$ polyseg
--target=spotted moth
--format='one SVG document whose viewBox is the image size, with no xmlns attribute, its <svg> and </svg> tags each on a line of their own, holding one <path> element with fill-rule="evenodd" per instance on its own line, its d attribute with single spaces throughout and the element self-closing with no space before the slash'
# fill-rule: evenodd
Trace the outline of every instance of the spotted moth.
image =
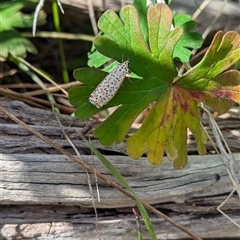
<svg viewBox="0 0 240 240">
<path fill-rule="evenodd" d="M 119 65 L 102 80 L 96 88 L 90 95 L 89 100 L 89 102 L 98 108 L 100 108 L 108 103 L 115 95 L 121 86 L 127 73 L 128 73 L 128 69 L 129 61 L 125 61 Z"/>
</svg>

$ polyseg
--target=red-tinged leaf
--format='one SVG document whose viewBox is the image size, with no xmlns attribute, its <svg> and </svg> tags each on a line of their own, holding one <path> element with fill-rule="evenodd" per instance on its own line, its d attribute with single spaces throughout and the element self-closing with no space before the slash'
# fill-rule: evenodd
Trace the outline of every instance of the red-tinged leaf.
<svg viewBox="0 0 240 240">
<path fill-rule="evenodd" d="M 199 101 L 203 102 L 207 105 L 215 110 L 221 114 L 226 112 L 233 105 L 233 101 L 239 104 L 240 104 L 240 72 L 235 70 L 230 70 L 221 74 L 215 78 L 214 77 L 214 81 L 218 84 L 218 88 L 214 89 L 211 91 L 191 91 L 192 95 Z"/>
<path fill-rule="evenodd" d="M 132 136 L 127 139 L 128 149 L 128 153 L 132 158 L 137 159 L 141 157 L 142 153 L 148 150 L 148 160 L 153 164 L 160 164 L 162 161 L 164 150 L 166 151 L 170 159 L 174 160 L 177 156 L 177 151 L 173 144 L 173 129 L 175 125 L 176 119 L 176 107 L 175 105 L 176 103 L 173 98 L 173 94 L 171 88 L 167 88 L 165 92 L 162 93 L 157 101 L 153 106 L 148 115 L 144 121 L 140 129 Z"/>
<path fill-rule="evenodd" d="M 232 105 L 232 101 L 239 103 L 240 101 L 240 97 L 239 93 L 240 83 L 239 71 L 233 70 L 222 73 L 224 71 L 228 69 L 232 64 L 240 59 L 240 35 L 235 32 L 229 32 L 224 35 L 221 31 L 216 34 L 213 40 L 211 45 L 203 58 L 200 63 L 199 63 L 177 80 L 175 83 L 180 86 L 191 91 L 192 94 L 197 100 L 205 103 L 212 108 L 220 113 L 226 112 Z"/>
<path fill-rule="evenodd" d="M 222 99 L 226 99 L 234 101 L 239 104 L 240 104 L 240 72 L 235 70 L 231 70 L 231 71 L 224 72 L 224 73 L 218 76 L 214 79 L 220 86 L 218 89 L 212 91 L 212 94 L 216 97 Z"/>
<path fill-rule="evenodd" d="M 193 90 L 208 91 L 212 91 L 219 88 L 219 84 L 213 79 L 227 69 L 240 59 L 240 35 L 236 32 L 229 32 L 224 35 L 220 30 L 215 36 L 210 47 L 201 61 L 177 80 L 176 84 L 186 89 Z"/>
<path fill-rule="evenodd" d="M 187 129 L 189 128 L 193 134 L 196 140 L 198 152 L 199 154 L 203 155 L 206 153 L 206 149 L 205 145 L 206 141 L 206 137 L 204 132 L 200 124 L 200 115 L 197 107 L 198 103 L 188 91 L 177 86 L 174 86 L 174 99 L 176 103 L 176 110 L 177 118 L 175 126 L 173 131 L 174 145 L 178 151 L 178 155 L 173 164 L 175 169 L 179 169 L 187 165 Z"/>
<path fill-rule="evenodd" d="M 176 67 L 173 60 L 174 50 L 183 32 L 182 27 L 171 30 L 172 18 L 171 10 L 164 4 L 157 4 L 153 7 L 150 7 L 147 13 L 148 35 L 149 39 L 144 39 L 140 26 L 138 14 L 135 8 L 131 6 L 126 6 L 122 9 L 120 18 L 112 11 L 106 11 L 99 20 L 99 27 L 105 35 L 96 37 L 94 43 L 97 50 L 103 54 L 114 59 L 119 62 L 129 60 L 129 68 L 137 77 L 131 77 L 129 81 L 125 81 L 111 101 L 99 109 L 89 103 L 89 95 L 108 73 L 91 69 L 75 70 L 75 78 L 86 84 L 70 91 L 71 104 L 80 105 L 76 111 L 76 116 L 80 118 L 86 118 L 106 108 L 114 106 L 119 106 L 94 132 L 94 136 L 98 138 L 101 143 L 105 145 L 122 142 L 129 128 L 138 115 L 146 108 L 151 108 L 141 127 L 127 140 L 129 155 L 136 160 L 146 152 L 150 163 L 157 164 L 161 163 L 165 152 L 177 170 L 187 165 L 187 128 L 191 131 L 195 137 L 199 154 L 205 154 L 206 137 L 201 127 L 197 101 L 202 101 L 221 112 L 225 111 L 231 106 L 232 101 L 239 102 L 239 72 L 233 70 L 227 71 L 232 64 L 240 59 L 240 35 L 235 32 L 229 32 L 225 34 L 218 32 L 214 38 L 210 47 L 201 61 L 181 77 L 177 77 Z"/>
<path fill-rule="evenodd" d="M 222 114 L 229 110 L 233 104 L 234 103 L 230 100 L 226 99 L 215 98 L 217 97 L 210 92 L 206 91 L 207 92 L 201 91 L 190 91 L 193 97 L 199 101 L 204 103 L 208 106 L 215 110 L 219 113 Z"/>
<path fill-rule="evenodd" d="M 147 156 L 149 161 L 153 164 L 160 164 L 165 151 L 170 160 L 174 161 L 174 167 L 178 169 L 187 165 L 187 130 L 189 127 L 195 138 L 197 143 L 199 154 L 205 154 L 206 150 L 205 145 L 206 141 L 206 137 L 200 125 L 200 117 L 197 106 L 197 103 L 189 91 L 183 89 L 177 86 L 173 86 L 163 93 L 154 105 L 138 131 L 132 136 L 127 139 L 127 143 L 129 146 L 128 153 L 132 158 L 137 159 L 141 156 L 143 152 L 148 151 Z"/>
</svg>

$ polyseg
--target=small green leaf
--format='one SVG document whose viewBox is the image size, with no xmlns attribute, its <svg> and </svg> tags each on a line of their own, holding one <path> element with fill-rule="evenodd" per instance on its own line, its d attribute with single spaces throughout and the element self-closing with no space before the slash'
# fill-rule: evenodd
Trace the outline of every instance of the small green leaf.
<svg viewBox="0 0 240 240">
<path fill-rule="evenodd" d="M 22 14 L 19 10 L 36 2 L 37 1 L 23 0 L 17 0 L 15 1 L 11 1 L 0 3 L 0 36 L 1 34 L 0 41 L 1 48 L 0 55 L 0 61 L 4 61 L 7 57 L 10 50 L 17 56 L 25 57 L 27 52 L 37 53 L 37 49 L 35 47 L 28 39 L 24 37 L 16 30 L 14 28 L 18 27 L 24 28 L 32 26 L 33 19 L 33 15 Z M 39 19 L 39 24 L 44 24 L 46 16 L 41 12 Z"/>
<path fill-rule="evenodd" d="M 102 54 L 96 50 L 95 46 L 93 45 L 91 49 L 91 51 L 88 55 L 88 66 L 91 67 L 99 68 L 100 67 L 108 61 L 110 60 L 110 59 Z"/>
<path fill-rule="evenodd" d="M 0 32 L 1 35 L 0 40 L 1 49 L 0 54 L 0 60 L 3 61 L 8 57 L 8 55 L 9 51 L 13 51 L 15 55 L 25 57 L 27 52 L 27 51 L 33 53 L 37 54 L 37 50 L 33 44 L 26 38 L 22 37 L 20 33 L 13 29 L 11 30 Z"/>
<path fill-rule="evenodd" d="M 194 27 L 195 29 L 195 27 L 197 23 L 196 22 L 191 20 L 191 16 L 186 14 L 180 14 L 174 17 L 174 26 L 180 26 L 183 28 L 184 32 L 176 46 L 174 50 L 174 58 L 183 63 L 189 62 L 192 55 L 192 53 L 191 49 L 197 49 L 201 47 L 203 42 L 202 35 L 196 32 L 191 32 Z"/>
</svg>

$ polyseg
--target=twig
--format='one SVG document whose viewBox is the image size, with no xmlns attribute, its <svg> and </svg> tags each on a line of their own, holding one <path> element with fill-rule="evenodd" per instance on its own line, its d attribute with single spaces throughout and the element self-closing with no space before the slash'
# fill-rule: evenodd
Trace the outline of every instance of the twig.
<svg viewBox="0 0 240 240">
<path fill-rule="evenodd" d="M 40 31 L 35 34 L 35 37 L 44 38 L 50 38 L 59 39 L 72 40 L 79 41 L 79 40 L 92 42 L 94 38 L 94 36 L 83 34 L 68 33 L 64 32 L 58 32 L 50 31 L 52 32 L 46 31 Z M 21 35 L 29 38 L 33 37 L 31 33 L 29 32 L 21 32 Z"/>
<path fill-rule="evenodd" d="M 46 106 L 51 107 L 52 104 L 48 101 L 43 99 L 38 98 L 29 96 L 24 94 L 15 92 L 11 90 L 2 88 L 0 86 L 0 94 L 5 95 L 3 96 L 8 96 L 9 98 L 16 99 L 23 101 L 31 105 L 34 105 L 38 107 L 43 108 L 43 106 L 39 104 L 42 104 Z M 68 113 L 72 113 L 74 110 L 73 108 L 64 106 L 56 103 L 56 104 L 53 105 L 58 108 L 60 108 L 59 109 Z"/>
<path fill-rule="evenodd" d="M 66 92 L 64 89 L 63 89 L 53 80 L 40 71 L 35 67 L 22 58 L 18 56 L 16 56 L 12 51 L 8 52 L 12 55 L 12 57 L 16 58 L 16 59 L 26 65 L 27 67 L 35 72 L 46 79 L 48 81 L 57 87 L 59 87 L 59 91 L 60 89 L 64 94 L 68 96 L 67 90 Z"/>
<path fill-rule="evenodd" d="M 98 33 L 98 30 L 95 16 L 93 7 L 92 0 L 87 0 L 88 4 L 89 16 L 92 26 L 95 37 Z"/>
</svg>

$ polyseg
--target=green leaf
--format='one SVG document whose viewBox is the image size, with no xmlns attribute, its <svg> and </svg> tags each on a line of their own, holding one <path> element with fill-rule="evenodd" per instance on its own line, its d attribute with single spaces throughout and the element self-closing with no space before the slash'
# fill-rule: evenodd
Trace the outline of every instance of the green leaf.
<svg viewBox="0 0 240 240">
<path fill-rule="evenodd" d="M 97 68 L 100 67 L 108 61 L 111 59 L 105 56 L 99 52 L 97 50 L 94 45 L 92 45 L 90 53 L 88 55 L 88 65 L 89 67 L 93 67 Z"/>
<path fill-rule="evenodd" d="M 0 60 L 3 61 L 8 57 L 8 53 L 9 51 L 13 51 L 15 55 L 23 57 L 27 56 L 26 55 L 27 51 L 33 53 L 37 54 L 37 50 L 33 44 L 26 38 L 22 37 L 20 33 L 13 29 L 11 30 L 0 32 L 1 35 L 0 40 L 1 51 L 0 52 Z"/>
<path fill-rule="evenodd" d="M 176 72 L 172 57 L 174 48 L 182 33 L 180 26 L 171 32 L 172 16 L 171 10 L 164 4 L 158 4 L 154 7 L 149 8 L 147 17 L 149 33 L 149 47 L 145 41 L 139 23 L 137 11 L 131 6 L 124 7 L 121 12 L 121 19 L 112 11 L 106 11 L 98 22 L 99 28 L 109 37 L 97 36 L 94 42 L 98 51 L 107 56 L 115 59 L 119 61 L 129 59 L 130 61 L 129 69 L 143 79 L 130 78 L 130 81 L 125 81 L 115 97 L 106 105 L 102 109 L 122 104 L 114 113 L 95 130 L 94 135 L 99 138 L 102 144 L 108 145 L 114 142 L 120 143 L 123 139 L 135 118 L 150 104 L 157 100 L 164 98 L 166 92 L 170 91 L 170 84 L 174 79 Z M 91 69 L 81 69 L 74 72 L 74 77 L 86 85 L 73 89 L 69 92 L 70 100 L 73 105 L 81 105 L 74 113 L 80 118 L 87 118 L 100 111 L 88 102 L 88 95 L 95 89 L 97 85 L 107 74 Z M 173 158 L 176 154 L 175 148 L 169 147 L 173 152 Z M 158 102 L 162 105 L 161 101 Z"/>
<path fill-rule="evenodd" d="M 184 32 L 177 44 L 174 51 L 174 58 L 183 63 L 189 62 L 192 55 L 192 49 L 197 49 L 201 47 L 203 42 L 202 35 L 196 32 L 191 32 L 195 27 L 197 23 L 196 22 L 191 20 L 191 16 L 186 14 L 180 14 L 174 17 L 174 26 L 180 26 L 183 28 Z"/>
<path fill-rule="evenodd" d="M 225 111 L 231 106 L 232 101 L 240 102 L 239 89 L 239 72 L 235 70 L 227 71 L 230 66 L 240 58 L 240 36 L 235 32 L 229 32 L 224 35 L 220 31 L 215 37 L 209 49 L 202 60 L 194 67 L 181 76 L 177 76 L 177 69 L 173 61 L 173 55 L 183 33 L 182 27 L 177 27 L 172 30 L 172 13 L 166 4 L 158 4 L 149 8 L 147 14 L 148 40 L 146 41 L 141 29 L 137 10 L 131 6 L 125 6 L 122 10 L 119 18 L 113 11 L 108 11 L 103 14 L 98 23 L 99 27 L 105 36 L 97 36 L 94 42 L 96 49 L 102 54 L 119 62 L 129 60 L 129 70 L 137 76 L 125 81 L 111 101 L 99 109 L 89 103 L 89 96 L 108 73 L 100 70 L 89 68 L 75 70 L 74 77 L 84 84 L 69 91 L 70 103 L 78 107 L 75 113 L 78 118 L 88 118 L 102 110 L 114 106 L 119 106 L 111 115 L 95 129 L 94 134 L 103 145 L 111 145 L 114 141 L 118 143 L 122 142 L 127 132 L 138 115 L 146 108 L 150 109 L 141 127 L 131 136 L 127 139 L 128 153 L 132 158 L 137 159 L 146 151 L 149 162 L 156 164 L 161 164 L 164 152 L 172 162 L 176 170 L 187 165 L 187 129 L 190 129 L 195 137 L 199 154 L 205 154 L 206 137 L 200 123 L 200 118 L 197 106 L 198 101 L 202 101 L 214 108 Z M 192 29 L 195 25 L 184 16 L 180 22 L 186 22 L 185 29 Z"/>
<path fill-rule="evenodd" d="M 0 3 L 0 17 L 1 15 L 0 22 L 0 31 L 12 30 L 14 28 L 18 28 L 16 27 L 23 28 L 30 27 L 32 26 L 33 18 L 33 14 L 29 15 L 30 14 L 24 14 L 20 12 L 21 9 L 28 6 L 34 6 L 34 4 L 38 2 L 35 0 L 16 0 L 14 1 L 9 1 L 2 3 Z M 41 16 L 39 18 L 39 24 L 44 24 L 45 22 L 45 16 L 41 12 Z"/>
<path fill-rule="evenodd" d="M 240 44 L 240 37 L 238 33 L 232 31 L 228 32 L 224 35 L 222 31 L 219 31 L 215 36 L 210 46 L 205 55 L 201 61 L 178 80 L 178 85 L 179 85 L 187 89 L 196 90 L 210 90 L 214 88 L 218 85 L 215 81 L 209 81 L 209 79 L 213 79 L 222 72 L 226 70 L 236 62 L 240 57 L 240 48 L 238 47 Z"/>
<path fill-rule="evenodd" d="M 7 57 L 9 51 L 11 51 L 18 56 L 25 57 L 27 52 L 27 51 L 33 53 L 37 53 L 37 51 L 33 44 L 26 38 L 24 37 L 16 30 L 14 28 L 18 27 L 24 28 L 32 26 L 33 19 L 33 15 L 22 14 L 19 10 L 36 2 L 37 1 L 17 0 L 15 1 L 11 1 L 0 3 L 0 36 L 1 34 L 0 41 L 1 48 L 0 55 L 0 61 L 4 61 Z M 45 21 L 45 16 L 42 12 L 39 18 L 39 24 L 43 24 Z"/>
<path fill-rule="evenodd" d="M 136 9 L 138 11 L 140 27 L 142 31 L 145 41 L 148 42 L 148 30 L 147 17 L 147 13 L 148 9 L 147 2 L 146 0 L 134 0 L 133 5 Z"/>
<path fill-rule="evenodd" d="M 227 69 L 240 59 L 240 35 L 237 33 L 232 31 L 228 32 L 224 35 L 220 30 L 215 36 L 208 50 L 202 60 L 195 66 L 176 81 L 176 84 L 186 89 L 190 90 L 195 98 L 203 101 L 210 106 L 221 113 L 225 112 L 227 110 L 231 107 L 231 101 L 236 101 L 234 102 L 240 103 L 239 87 L 240 82 L 239 71 L 233 70 L 226 71 Z M 216 102 L 222 102 L 220 104 Z"/>
<path fill-rule="evenodd" d="M 240 104 L 240 72 L 235 70 L 232 70 L 225 72 L 214 78 L 214 80 L 217 84 L 216 88 L 209 91 L 200 91 L 192 90 L 191 93 L 195 98 L 204 103 L 215 110 L 221 114 L 224 113 L 230 109 L 233 104 L 233 101 L 239 104 Z"/>
</svg>

